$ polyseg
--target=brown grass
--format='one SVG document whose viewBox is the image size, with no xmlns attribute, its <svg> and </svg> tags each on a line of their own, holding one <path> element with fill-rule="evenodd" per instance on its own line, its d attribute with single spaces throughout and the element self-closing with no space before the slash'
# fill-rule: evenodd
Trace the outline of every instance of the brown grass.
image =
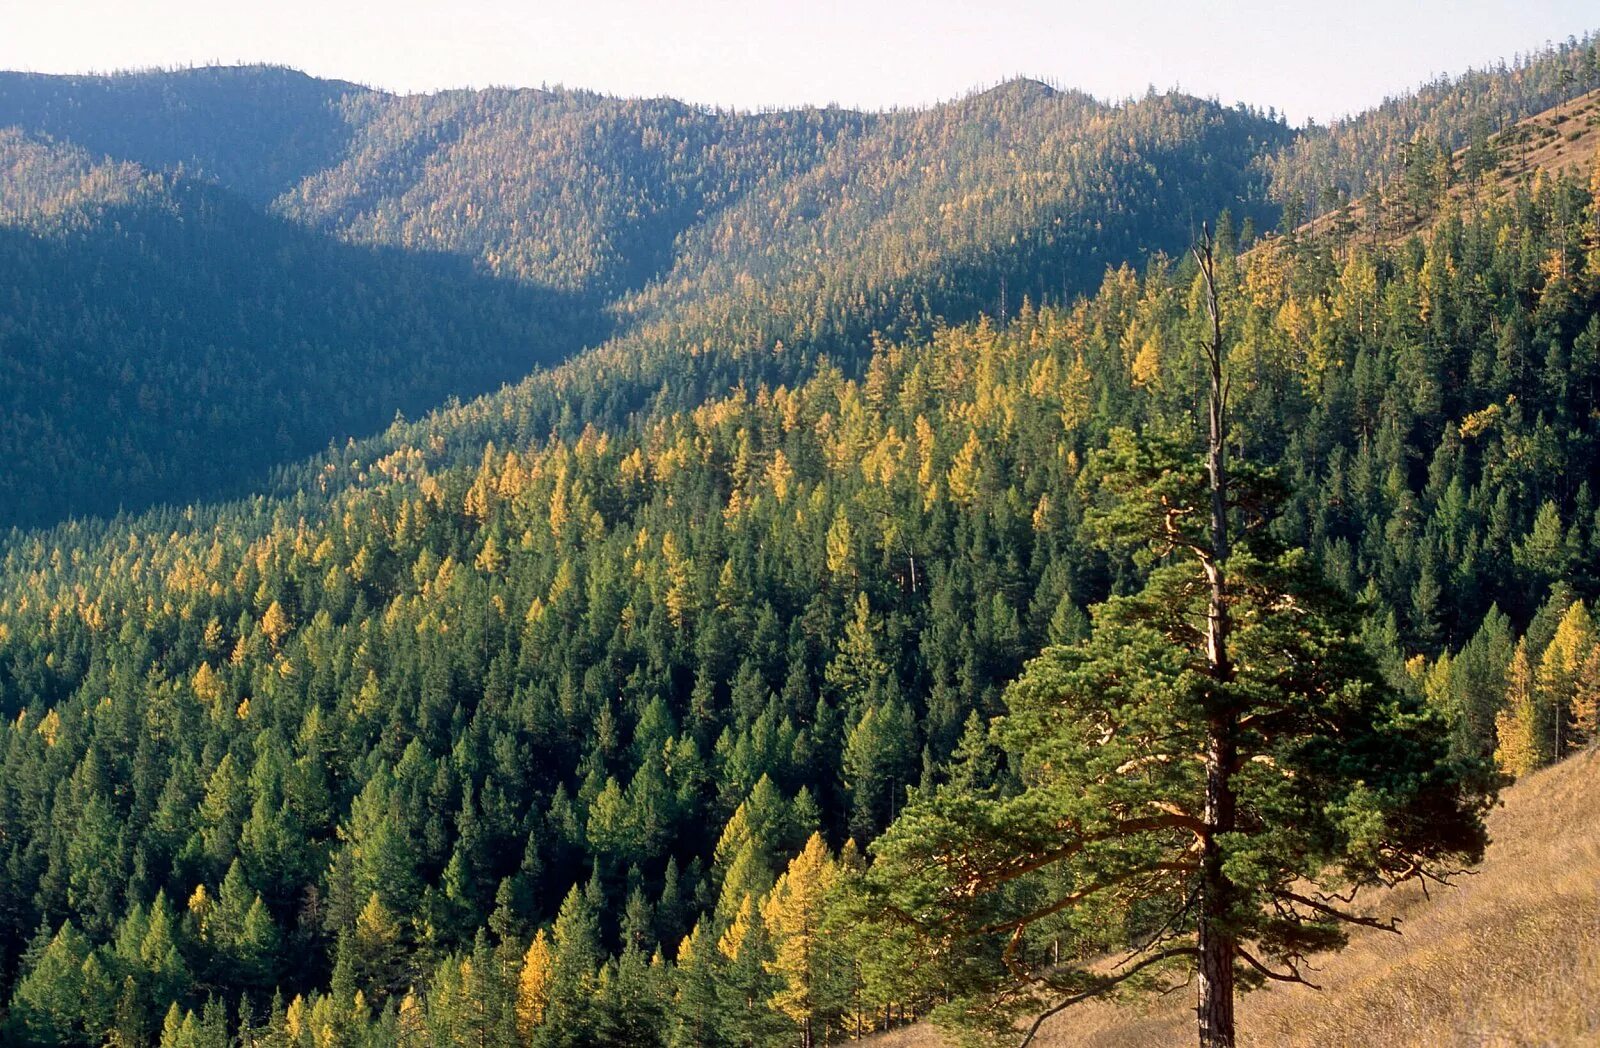
<svg viewBox="0 0 1600 1048">
<path fill-rule="evenodd" d="M 1239 1003 L 1240 1043 L 1247 1048 L 1482 1048 L 1600 1046 L 1600 754 L 1593 750 L 1516 783 L 1489 820 L 1493 843 L 1476 873 L 1428 900 L 1409 887 L 1377 900 L 1377 910 L 1403 916 L 1403 935 L 1360 931 L 1345 951 L 1323 958 L 1314 977 L 1325 990 L 1277 986 L 1246 996 Z M 1046 1026 L 1036 1044 L 1043 1048 L 1162 1048 L 1194 1044 L 1192 1000 L 1169 999 L 1142 1006 L 1095 1002 L 1067 1012 Z M 935 1048 L 943 1043 L 935 1031 L 920 1026 L 880 1038 L 874 1048 Z"/>
<path fill-rule="evenodd" d="M 1519 183 L 1541 169 L 1549 175 L 1565 173 L 1582 178 L 1591 170 L 1600 142 L 1600 90 L 1595 90 L 1518 122 L 1492 137 L 1498 151 L 1498 166 L 1475 187 L 1459 180 L 1446 194 L 1457 207 L 1469 208 L 1504 197 Z M 1300 237 L 1366 240 L 1364 229 L 1367 218 L 1367 202 L 1364 197 L 1301 225 Z M 1437 214 L 1409 218 L 1402 207 L 1384 207 L 1379 238 L 1384 243 L 1398 242 L 1430 225 Z M 1465 149 L 1455 154 L 1459 169 Z"/>
</svg>

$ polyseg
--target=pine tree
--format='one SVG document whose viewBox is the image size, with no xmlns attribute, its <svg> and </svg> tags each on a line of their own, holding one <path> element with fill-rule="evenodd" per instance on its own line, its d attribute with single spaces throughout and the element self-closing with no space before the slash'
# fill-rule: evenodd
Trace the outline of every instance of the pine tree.
<svg viewBox="0 0 1600 1048">
<path fill-rule="evenodd" d="M 1118 432 L 1081 478 L 1088 534 L 1153 566 L 1142 591 L 1101 605 L 1087 641 L 1045 652 L 1008 691 L 1000 738 L 1026 785 L 998 798 L 945 787 L 915 801 L 878 843 L 873 879 L 888 908 L 922 927 L 931 944 L 967 936 L 974 961 L 951 989 L 958 999 L 988 1001 L 985 1013 L 1005 1029 L 1023 1007 L 1038 1011 L 1035 1025 L 1074 1002 L 1134 981 L 1199 979 L 1198 1037 L 1203 1048 L 1233 1048 L 1235 990 L 1269 977 L 1302 981 L 1307 956 L 1343 943 L 1346 926 L 1383 923 L 1304 893 L 1306 884 L 1364 885 L 1445 873 L 1482 854 L 1485 776 L 1472 763 L 1451 761 L 1443 719 L 1385 686 L 1359 642 L 1354 611 L 1316 577 L 1300 551 L 1281 552 L 1259 539 L 1283 500 L 1271 478 L 1247 462 L 1230 463 L 1218 275 L 1208 244 L 1198 251 L 1197 294 L 1207 303 L 1208 427 L 1201 456 L 1178 434 Z M 1179 932 L 1148 941 L 1110 975 L 1024 948 L 1029 930 L 1064 917 L 1084 928 L 1123 920 L 1130 905 L 1160 911 Z M 1383 762 L 1354 770 L 1342 755 L 1382 751 Z"/>
<path fill-rule="evenodd" d="M 193 1037 L 193 1018 L 191 1014 L 186 1017 L 174 1001 L 165 1013 L 159 1043 L 160 1048 L 185 1048 L 192 1045 Z"/>
<path fill-rule="evenodd" d="M 1546 501 L 1541 506 L 1528 533 L 1514 549 L 1515 562 L 1541 583 L 1547 584 L 1563 577 L 1567 570 L 1569 556 L 1566 541 L 1566 535 L 1558 508 L 1553 501 Z"/>
<path fill-rule="evenodd" d="M 728 1043 L 723 1036 L 718 990 L 722 958 L 704 920 L 679 944 L 674 975 L 673 1018 L 668 1040 L 670 1048 L 714 1048 Z"/>
<path fill-rule="evenodd" d="M 24 972 L 15 989 L 8 1018 L 10 1036 L 19 1042 L 46 1045 L 67 1045 L 79 1042 L 85 1006 L 85 965 L 89 957 L 89 945 L 81 933 L 68 921 L 53 936 L 35 941 L 24 960 Z"/>
<path fill-rule="evenodd" d="M 846 739 L 843 757 L 844 780 L 851 799 L 849 830 L 853 838 L 866 841 L 873 839 L 892 818 L 899 803 L 900 790 L 913 781 L 915 762 L 915 729 L 909 712 L 901 701 L 891 699 L 883 705 L 867 708 Z"/>
<path fill-rule="evenodd" d="M 139 962 L 145 973 L 151 999 L 158 1008 L 161 1004 L 175 1000 L 186 991 L 190 983 L 190 974 L 180 949 L 180 928 L 163 891 L 157 893 L 151 907 L 144 936 L 139 945 Z"/>
<path fill-rule="evenodd" d="M 545 1026 L 556 1030 L 561 1038 L 578 1038 L 589 1028 L 589 1009 L 602 960 L 600 944 L 599 916 L 595 900 L 573 884 L 563 902 L 553 926 L 551 971 L 545 1013 Z"/>
<path fill-rule="evenodd" d="M 407 984 L 407 976 L 404 937 L 400 925 L 382 903 L 377 892 L 371 892 L 347 938 L 353 978 L 370 1002 L 380 1007 L 394 994 L 400 992 Z"/>
<path fill-rule="evenodd" d="M 664 964 L 658 957 L 654 963 L 636 946 L 630 943 L 623 949 L 622 953 L 604 967 L 597 989 L 595 1005 L 596 1014 L 593 1044 L 637 1045 L 641 1048 L 664 1045 L 666 1041 L 665 1017 L 668 1000 L 667 978 Z"/>
<path fill-rule="evenodd" d="M 865 591 L 856 596 L 853 618 L 846 624 L 844 638 L 835 656 L 825 669 L 824 679 L 842 697 L 848 720 L 853 723 L 863 708 L 875 698 L 893 693 L 894 684 L 889 665 L 880 653 L 878 638 L 880 627 Z"/>
<path fill-rule="evenodd" d="M 717 941 L 716 948 L 723 958 L 718 986 L 720 1025 L 730 1044 L 752 1048 L 772 1044 L 784 1034 L 787 1023 L 770 1005 L 779 981 L 769 972 L 773 957 L 771 940 L 755 896 L 746 894 L 730 924 Z"/>
</svg>

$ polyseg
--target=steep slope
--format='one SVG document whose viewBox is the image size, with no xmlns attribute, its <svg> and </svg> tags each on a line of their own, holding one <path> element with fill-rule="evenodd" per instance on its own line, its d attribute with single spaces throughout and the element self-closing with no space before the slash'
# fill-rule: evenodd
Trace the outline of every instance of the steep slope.
<svg viewBox="0 0 1600 1048">
<path fill-rule="evenodd" d="M 382 426 L 398 411 L 419 414 L 450 396 L 471 397 L 572 351 L 567 303 L 557 294 L 476 275 L 459 259 L 340 244 L 252 208 L 225 190 L 181 176 L 148 173 L 128 162 L 97 164 L 79 150 L 32 141 L 13 131 L 0 133 L 0 264 L 9 285 L 0 306 L 0 477 L 0 524 L 50 523 L 69 513 L 101 513 L 242 491 L 264 482 L 271 467 Z"/>
<path fill-rule="evenodd" d="M 811 374 L 824 356 L 853 374 L 868 357 L 874 336 L 926 335 L 936 323 L 1015 311 L 1023 300 L 1063 302 L 1097 285 L 1107 268 L 1157 250 L 1180 250 L 1201 220 L 1230 208 L 1237 219 L 1265 226 L 1274 216 L 1251 158 L 1290 132 L 1261 115 L 1171 94 L 1114 107 L 1021 80 L 944 107 L 881 116 L 859 134 L 841 135 L 815 168 L 795 177 L 760 183 L 742 199 L 679 238 L 679 260 L 662 278 L 614 306 L 622 332 L 606 344 L 547 375 L 371 442 L 357 456 L 365 461 L 407 443 L 430 447 L 442 462 L 475 458 L 484 444 L 556 432 L 573 438 L 587 425 L 622 426 L 649 410 L 685 410 L 737 386 L 795 384 Z"/>
<path fill-rule="evenodd" d="M 1600 90 L 1595 90 L 1519 120 L 1503 130 L 1450 154 L 1435 150 L 1401 178 L 1303 224 L 1296 232 L 1302 237 L 1329 238 L 1335 243 L 1353 238 L 1394 242 L 1430 226 L 1441 214 L 1478 208 L 1527 188 L 1533 180 L 1567 176 L 1586 184 L 1600 153 Z"/>
<path fill-rule="evenodd" d="M 699 1043 L 681 1000 L 735 1001 L 762 1023 L 791 1021 L 733 982 L 716 944 L 813 830 L 866 843 L 892 818 L 907 787 L 943 775 L 969 724 L 993 714 L 1025 657 L 1083 630 L 1085 606 L 1138 580 L 1141 567 L 1079 540 L 1078 469 L 1114 425 L 1189 426 L 1196 394 L 1194 271 L 1162 258 L 1104 271 L 1115 254 L 1174 244 L 1225 203 L 1248 217 L 1271 215 L 1250 158 L 1288 132 L 1258 115 L 1168 95 L 1113 108 L 1022 82 L 930 111 L 840 122 L 777 178 L 650 203 L 646 252 L 615 248 L 632 219 L 595 194 L 541 228 L 554 239 L 594 225 L 574 287 L 618 288 L 637 281 L 630 258 L 665 274 L 614 302 L 619 337 L 527 381 L 292 468 L 271 496 L 9 535 L 0 545 L 0 992 L 16 1042 L 102 1044 L 110 1022 L 134 1044 L 186 1009 L 234 1027 L 240 998 L 283 1030 L 281 986 L 306 1037 L 396 1039 L 401 1013 L 453 1044 L 470 1022 L 508 1024 L 513 973 L 534 928 L 554 922 L 580 997 L 558 1032 L 576 1043 Z M 1398 246 L 1274 242 L 1225 266 L 1240 453 L 1280 467 L 1293 492 L 1280 537 L 1311 550 L 1337 587 L 1369 598 L 1374 657 L 1449 714 L 1462 751 L 1490 748 L 1515 633 L 1538 637 L 1576 596 L 1596 598 L 1600 258 L 1586 249 L 1597 206 L 1583 186 L 1551 182 Z M 106 281 L 150 327 L 132 361 L 158 354 L 194 300 L 218 315 L 180 344 L 265 330 L 319 362 L 348 343 L 374 351 L 316 380 L 351 392 L 405 368 L 362 332 L 406 338 L 442 318 L 546 315 L 549 303 L 521 301 L 569 264 L 531 249 L 502 315 L 470 293 L 521 229 L 474 222 L 557 192 L 455 148 L 477 121 L 423 118 L 415 146 L 366 142 L 347 197 L 318 182 L 300 222 L 265 217 L 227 188 L 14 136 L 16 265 L 55 274 L 71 293 L 16 312 L 63 329 Z M 626 131 L 616 153 L 551 128 L 552 149 L 622 177 L 656 130 Z M 298 319 L 343 316 L 368 296 L 381 323 L 320 343 Z M 235 360 L 275 367 L 265 346 L 202 355 L 198 375 L 162 376 L 184 390 Z M 507 151 L 551 100 L 531 94 L 481 148 Z M 466 289 L 455 305 L 409 313 L 437 263 Z M 16 388 L 61 403 L 47 354 Z M 410 237 L 452 254 L 423 260 L 373 243 Z M 1098 280 L 1100 291 L 1068 306 L 1021 306 Z M 134 291 L 171 285 L 183 296 L 151 308 Z M 703 160 L 659 153 L 664 171 L 700 171 Z M 93 266 L 44 256 L 83 241 Z M 443 351 L 422 369 L 456 374 L 462 358 Z M 984 309 L 1009 323 L 936 324 Z M 701 967 L 679 946 L 701 924 Z M 22 351 L 71 344 L 30 335 Z"/>
<path fill-rule="evenodd" d="M 308 178 L 276 202 L 278 212 L 354 241 L 452 252 L 475 260 L 497 275 L 610 299 L 640 287 L 672 263 L 677 237 L 742 195 L 810 168 L 834 140 L 873 122 L 869 115 L 837 110 L 744 114 L 698 109 L 670 100 L 621 99 L 577 91 L 487 90 L 404 97 L 368 95 L 351 100 L 343 112 L 355 132 L 340 162 Z"/>
<path fill-rule="evenodd" d="M 637 1023 L 627 1044 L 659 1044 L 680 1016 L 664 1002 L 653 1020 L 626 1012 L 638 1000 L 669 1001 L 680 977 L 728 978 L 672 966 L 696 923 L 716 940 L 746 893 L 757 898 L 811 830 L 869 842 L 895 814 L 906 787 L 941 776 L 971 724 L 1000 711 L 1002 690 L 1032 653 L 1082 631 L 1086 606 L 1139 579 L 1138 564 L 1098 552 L 1078 534 L 1080 465 L 1114 425 L 1190 426 L 1199 305 L 1192 270 L 1157 260 L 1143 276 L 1119 268 L 1089 300 L 878 346 L 855 378 L 824 364 L 795 384 L 724 389 L 680 412 L 669 401 L 611 425 L 555 384 L 578 365 L 552 370 L 546 390 L 577 437 L 518 429 L 503 397 L 395 431 L 393 451 L 341 453 L 342 469 L 299 474 L 292 495 L 10 537 L 0 550 L 0 972 L 21 1029 L 96 1044 L 98 1018 L 73 1005 L 54 1019 L 28 1009 L 80 998 L 85 958 L 134 982 L 145 1018 L 203 1006 L 211 989 L 268 1003 L 273 985 L 348 1018 L 355 985 L 374 1010 L 418 986 L 413 1007 L 452 1022 L 464 959 L 483 973 L 494 942 L 516 943 L 563 912 L 596 928 L 580 962 L 598 991 L 587 1018 Z M 1449 716 L 1461 752 L 1490 750 L 1518 631 L 1536 654 L 1572 598 L 1600 595 L 1595 396 L 1600 387 L 1599 261 L 1578 253 L 1570 283 L 1524 260 L 1572 249 L 1580 230 L 1545 220 L 1567 189 L 1551 183 L 1523 203 L 1436 228 L 1422 246 L 1259 252 L 1225 263 L 1239 451 L 1280 471 L 1293 490 L 1279 536 L 1312 551 L 1336 586 L 1371 599 L 1370 644 L 1382 666 Z M 467 415 L 508 441 L 451 450 Z M 187 967 L 166 966 L 164 935 Z"/>
<path fill-rule="evenodd" d="M 1545 1046 L 1549 1048 L 1581 1048 L 1600 1040 L 1600 851 L 1600 752 L 1592 749 L 1513 785 L 1488 820 L 1492 841 L 1482 865 L 1425 900 L 1414 886 L 1372 902 L 1402 917 L 1402 935 L 1363 931 L 1345 952 L 1322 959 L 1313 977 L 1323 989 L 1273 987 L 1245 997 L 1239 1007 L 1241 1045 L 1247 1048 L 1413 1048 L 1420 1045 Z M 1091 1003 L 1048 1023 L 1035 1043 L 1042 1048 L 1160 1048 L 1192 1041 L 1193 1014 L 1190 1002 L 1176 999 L 1147 1007 Z M 871 1042 L 876 1048 L 930 1048 L 947 1043 L 932 1030 L 918 1029 L 887 1035 Z"/>
<path fill-rule="evenodd" d="M 1489 139 L 1495 176 L 1502 178 L 1542 171 L 1552 175 L 1566 173 L 1581 175 L 1587 173 L 1600 149 L 1600 88 L 1563 102 L 1509 128 Z"/>
<path fill-rule="evenodd" d="M 1439 78 L 1365 112 L 1344 118 L 1325 128 L 1310 127 L 1274 155 L 1263 159 L 1263 166 L 1271 173 L 1275 198 L 1304 216 L 1314 216 L 1345 204 L 1404 174 L 1411 148 L 1419 142 L 1451 151 L 1506 129 L 1515 122 L 1555 106 L 1600 83 L 1600 36 L 1590 33 L 1492 67 Z"/>
</svg>

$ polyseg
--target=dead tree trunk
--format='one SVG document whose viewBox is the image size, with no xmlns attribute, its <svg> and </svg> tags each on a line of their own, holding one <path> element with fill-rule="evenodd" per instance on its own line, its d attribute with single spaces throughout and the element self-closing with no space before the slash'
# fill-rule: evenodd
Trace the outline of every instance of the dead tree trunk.
<svg viewBox="0 0 1600 1048">
<path fill-rule="evenodd" d="M 1209 587 L 1206 648 L 1211 689 L 1207 699 L 1206 775 L 1198 937 L 1198 1027 L 1200 1048 L 1235 1048 L 1234 961 L 1237 944 L 1229 925 L 1232 888 L 1223 866 L 1220 837 L 1235 830 L 1236 799 L 1231 781 L 1236 762 L 1237 717 L 1227 690 L 1233 674 L 1228 652 L 1229 616 L 1225 569 L 1229 551 L 1226 450 L 1227 424 L 1222 335 L 1212 240 L 1208 229 L 1194 253 L 1204 281 L 1205 301 L 1211 326 L 1206 351 L 1209 365 L 1207 470 L 1210 493 L 1210 549 L 1201 557 Z"/>
</svg>

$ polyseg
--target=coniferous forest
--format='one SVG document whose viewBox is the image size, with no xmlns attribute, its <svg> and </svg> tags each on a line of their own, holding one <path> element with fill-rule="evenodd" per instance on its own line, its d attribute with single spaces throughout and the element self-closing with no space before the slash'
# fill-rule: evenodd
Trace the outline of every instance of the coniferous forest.
<svg viewBox="0 0 1600 1048">
<path fill-rule="evenodd" d="M 1433 84 L 1325 129 L 1173 92 L 1111 102 L 1020 79 L 926 110 L 736 112 L 550 88 L 399 96 L 272 67 L 227 67 L 76 77 L 0 77 L 0 649 L 0 1043 L 155 1048 L 390 1046 L 816 1046 L 930 1019 L 969 1038 L 1016 1044 L 1039 1013 L 1106 992 L 1200 987 L 1202 1044 L 1231 1046 L 1234 993 L 1300 979 L 1374 916 L 1355 893 L 1407 883 L 1442 886 L 1481 858 L 1496 791 L 1600 737 L 1600 47 L 1592 36 Z"/>
</svg>

